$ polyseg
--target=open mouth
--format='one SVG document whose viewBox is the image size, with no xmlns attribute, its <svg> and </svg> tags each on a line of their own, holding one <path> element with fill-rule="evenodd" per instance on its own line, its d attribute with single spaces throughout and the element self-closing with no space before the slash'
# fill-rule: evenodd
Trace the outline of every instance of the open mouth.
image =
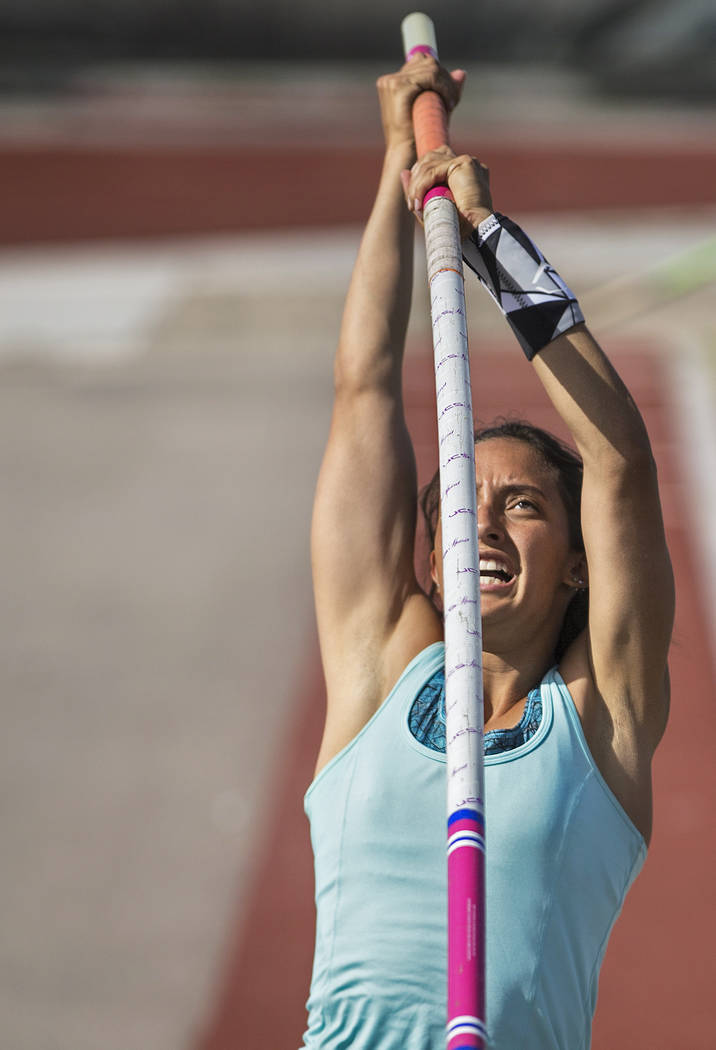
<svg viewBox="0 0 716 1050">
<path fill-rule="evenodd" d="M 511 583 L 514 578 L 514 574 L 503 564 L 494 560 L 489 560 L 481 559 L 479 565 L 480 571 L 481 586 L 498 585 Z"/>
</svg>

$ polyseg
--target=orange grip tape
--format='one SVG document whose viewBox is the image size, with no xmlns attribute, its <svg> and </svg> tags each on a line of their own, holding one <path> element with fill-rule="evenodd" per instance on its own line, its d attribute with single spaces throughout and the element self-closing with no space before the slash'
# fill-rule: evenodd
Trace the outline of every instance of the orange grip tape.
<svg viewBox="0 0 716 1050">
<path fill-rule="evenodd" d="M 449 143 L 448 130 L 448 117 L 442 98 L 436 92 L 426 91 L 418 95 L 414 103 L 412 113 L 418 159 L 429 151 Z"/>
</svg>

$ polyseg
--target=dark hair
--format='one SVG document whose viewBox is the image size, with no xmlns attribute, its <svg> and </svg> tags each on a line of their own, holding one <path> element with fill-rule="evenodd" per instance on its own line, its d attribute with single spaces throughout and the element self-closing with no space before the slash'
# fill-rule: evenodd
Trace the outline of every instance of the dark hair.
<svg viewBox="0 0 716 1050">
<path fill-rule="evenodd" d="M 583 467 L 581 459 L 573 449 L 550 433 L 523 420 L 503 419 L 475 430 L 474 439 L 476 444 L 492 438 L 508 438 L 521 441 L 535 450 L 547 467 L 555 473 L 558 487 L 568 518 L 570 544 L 574 550 L 584 551 L 580 513 Z M 567 609 L 555 651 L 555 659 L 559 660 L 571 643 L 586 628 L 588 615 L 588 590 L 575 592 Z M 428 484 L 421 490 L 419 501 L 429 542 L 429 549 L 433 550 L 440 509 L 439 469 Z M 436 587 L 433 582 L 428 596 L 436 604 Z"/>
</svg>

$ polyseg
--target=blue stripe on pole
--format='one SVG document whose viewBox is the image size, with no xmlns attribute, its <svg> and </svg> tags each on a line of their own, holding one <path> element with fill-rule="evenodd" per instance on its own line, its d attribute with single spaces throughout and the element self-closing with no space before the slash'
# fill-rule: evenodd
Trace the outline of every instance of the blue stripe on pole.
<svg viewBox="0 0 716 1050">
<path fill-rule="evenodd" d="M 461 820 L 470 820 L 480 824 L 484 829 L 484 818 L 483 814 L 475 810 L 464 808 L 454 811 L 448 818 L 448 828 L 455 822 Z"/>
</svg>

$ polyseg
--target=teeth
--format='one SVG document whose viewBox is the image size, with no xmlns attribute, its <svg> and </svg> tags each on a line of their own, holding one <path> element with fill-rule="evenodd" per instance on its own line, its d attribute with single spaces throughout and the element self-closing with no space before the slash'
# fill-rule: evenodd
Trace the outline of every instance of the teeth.
<svg viewBox="0 0 716 1050">
<path fill-rule="evenodd" d="M 495 572 L 505 572 L 509 575 L 510 574 L 504 563 L 493 560 L 480 559 L 479 564 L 480 571 Z"/>
<path fill-rule="evenodd" d="M 479 564 L 480 573 L 497 577 L 505 582 L 512 579 L 513 574 L 504 563 L 491 559 L 480 559 Z"/>
</svg>

